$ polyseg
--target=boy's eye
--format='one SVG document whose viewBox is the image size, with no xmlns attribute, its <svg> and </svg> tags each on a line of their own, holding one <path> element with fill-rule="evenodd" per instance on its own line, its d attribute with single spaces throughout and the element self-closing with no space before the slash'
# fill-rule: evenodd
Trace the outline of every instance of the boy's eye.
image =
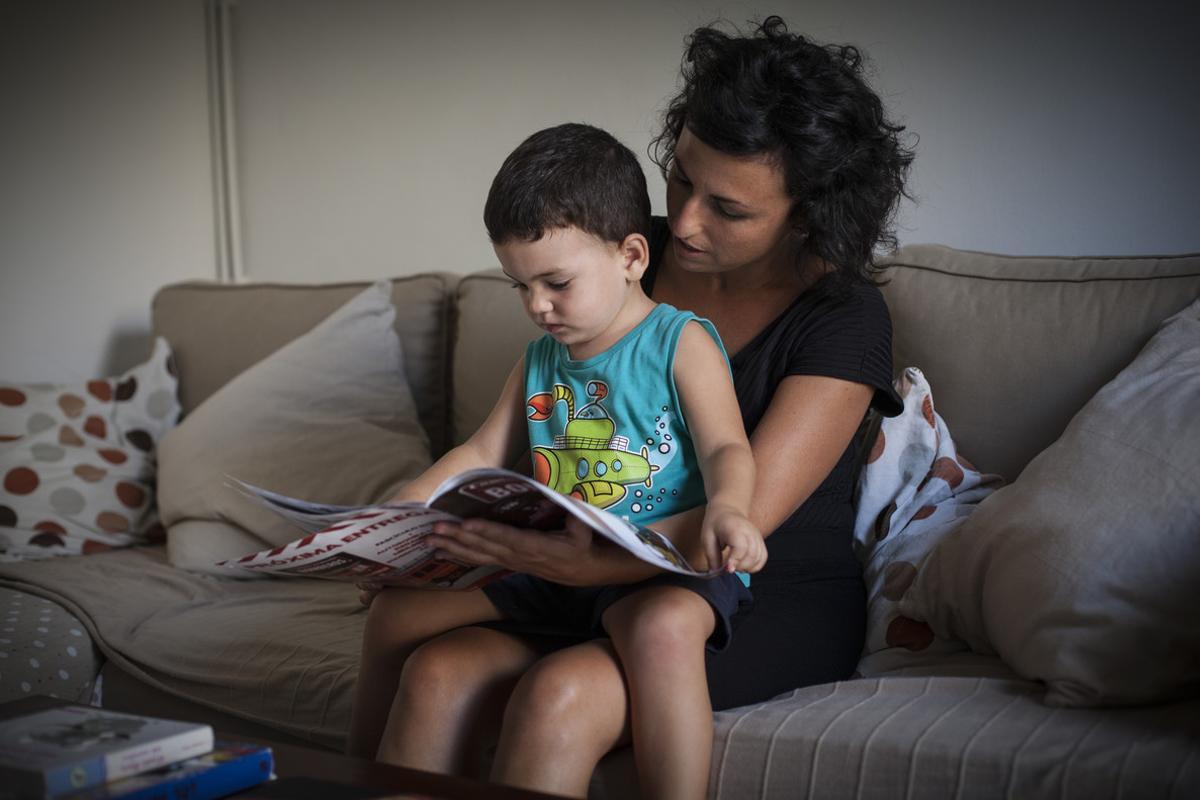
<svg viewBox="0 0 1200 800">
<path fill-rule="evenodd" d="M 510 287 L 515 289 L 522 290 L 526 288 L 524 284 L 514 281 L 510 282 Z"/>
<path fill-rule="evenodd" d="M 559 291 L 565 289 L 570 283 L 569 279 L 564 281 L 554 282 L 548 282 L 548 286 L 553 290 Z"/>
</svg>

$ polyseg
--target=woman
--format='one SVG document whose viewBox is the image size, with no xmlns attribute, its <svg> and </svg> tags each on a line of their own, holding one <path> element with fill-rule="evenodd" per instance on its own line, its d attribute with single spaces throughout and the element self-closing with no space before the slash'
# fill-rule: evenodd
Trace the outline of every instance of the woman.
<svg viewBox="0 0 1200 800">
<path fill-rule="evenodd" d="M 891 388 L 891 320 L 871 274 L 871 257 L 878 244 L 895 245 L 888 229 L 912 159 L 863 76 L 860 54 L 853 47 L 824 47 L 787 32 L 782 20 L 771 16 L 751 36 L 741 37 L 702 27 L 691 36 L 683 67 L 685 86 L 669 107 L 653 153 L 667 180 L 667 219 L 655 221 L 652 262 L 643 282 L 650 297 L 712 320 L 725 343 L 757 468 L 752 521 L 768 535 L 768 566 L 752 580 L 753 607 L 738 619 L 730 648 L 706 656 L 714 710 L 759 702 L 796 687 L 847 678 L 861 653 L 866 602 L 859 565 L 851 549 L 856 432 L 869 408 L 893 415 L 901 408 Z M 493 781 L 582 796 L 597 760 L 629 739 L 627 685 L 608 639 L 566 643 L 551 632 L 514 631 L 503 626 L 461 628 L 427 642 L 414 619 L 409 646 L 397 652 L 390 674 L 368 676 L 373 685 L 395 683 L 394 714 L 358 695 L 349 750 L 381 759 L 440 772 L 472 771 L 480 747 L 499 733 Z M 649 576 L 646 565 L 576 529 L 557 538 L 474 520 L 432 539 L 447 554 L 577 586 L 640 581 Z M 659 525 L 688 555 L 698 553 L 699 509 L 682 514 Z M 384 614 L 376 603 L 365 636 Z"/>
</svg>

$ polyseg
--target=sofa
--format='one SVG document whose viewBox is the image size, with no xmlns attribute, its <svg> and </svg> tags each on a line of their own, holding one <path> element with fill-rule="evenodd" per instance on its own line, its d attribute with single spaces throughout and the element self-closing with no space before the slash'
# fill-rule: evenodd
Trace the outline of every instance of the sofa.
<svg viewBox="0 0 1200 800">
<path fill-rule="evenodd" d="M 755 706 L 718 712 L 710 787 L 711 797 L 1200 797 L 1200 647 L 1189 615 L 1145 614 L 1127 625 L 1118 614 L 1072 628 L 1054 604 L 1072 602 L 1070 588 L 1089 586 L 1088 565 L 1046 588 L 1019 559 L 1039 548 L 1035 524 L 993 539 L 966 529 L 975 519 L 1009 519 L 1004 503 L 1055 482 L 1053 462 L 1085 413 L 1171 318 L 1200 298 L 1200 256 L 1137 258 L 1011 257 L 916 244 L 883 259 L 897 370 L 916 366 L 933 392 L 925 420 L 952 435 L 959 460 L 992 481 L 988 496 L 957 508 L 966 521 L 946 533 L 907 574 L 902 593 L 890 564 L 868 585 L 889 595 L 912 636 L 867 651 L 854 678 L 800 689 Z M 400 375 L 400 387 L 377 413 L 323 400 L 319 374 L 301 394 L 269 395 L 270 371 L 252 386 L 245 378 L 369 288 L 367 283 L 296 285 L 183 283 L 162 288 L 153 301 L 153 329 L 172 350 L 183 421 L 160 441 L 157 487 L 168 540 L 73 557 L 0 564 L 0 586 L 75 620 L 97 650 L 99 701 L 107 707 L 211 722 L 221 730 L 337 749 L 344 741 L 365 613 L 349 585 L 305 579 L 248 579 L 216 567 L 217 555 L 252 552 L 291 536 L 279 521 L 241 502 L 214 470 L 322 501 L 365 502 L 392 489 L 479 424 L 524 344 L 535 333 L 497 269 L 468 274 L 434 272 L 397 278 L 386 289 L 391 312 L 373 317 L 398 334 L 399 349 L 365 357 Z M 1174 497 L 1187 526 L 1197 521 L 1198 475 L 1180 474 L 1179 459 L 1157 495 L 1111 496 L 1135 478 L 1116 477 L 1118 490 L 1081 487 L 1056 500 L 1082 512 L 1111 502 L 1152 507 Z M 1158 550 L 1169 561 L 1146 592 L 1168 587 L 1164 609 L 1195 600 L 1200 577 L 1190 544 L 1171 539 Z M 1093 680 L 1072 673 L 1110 655 L 1087 644 L 1066 665 L 1043 666 L 1078 635 L 1133 636 L 1112 658 L 1131 658 Z M 594 797 L 636 797 L 636 776 L 628 749 L 607 756 L 593 780 Z M 1200 407 L 1191 373 L 1171 394 L 1185 445 Z M 289 407 L 321 406 L 329 419 L 289 438 Z M 366 420 L 363 450 L 336 452 L 339 413 L 346 427 Z M 1016 612 L 1042 626 L 1009 641 L 995 623 Z M 1058 545 L 1037 562 L 1066 577 L 1072 552 Z M 1148 525 L 1123 532 L 1153 551 L 1158 533 Z M 880 441 L 876 427 L 864 426 L 864 462 Z M 260 463 L 265 453 L 285 485 L 269 485 Z M 329 380 L 328 391 L 357 390 L 354 379 Z M 331 345 L 331 365 L 356 357 Z M 249 428 L 230 418 L 254 406 Z M 1098 459 L 1087 456 L 1071 474 L 1085 474 Z M 1018 559 L 1012 570 L 998 570 L 1000 559 Z M 254 439 L 266 427 L 283 435 Z M 1137 582 L 1113 590 L 1127 597 Z"/>
</svg>

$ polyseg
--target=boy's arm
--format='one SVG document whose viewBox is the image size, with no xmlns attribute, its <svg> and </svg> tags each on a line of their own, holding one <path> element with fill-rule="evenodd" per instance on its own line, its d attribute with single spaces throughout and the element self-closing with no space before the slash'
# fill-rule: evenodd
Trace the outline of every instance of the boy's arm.
<svg viewBox="0 0 1200 800">
<path fill-rule="evenodd" d="M 731 548 L 730 561 L 735 566 L 757 569 L 766 552 L 761 533 L 748 520 L 756 479 L 754 456 L 744 430 L 739 407 L 726 358 L 710 335 L 697 323 L 688 323 L 680 336 L 674 366 L 676 388 L 702 473 L 707 497 L 705 528 L 720 521 L 720 533 L 727 533 L 740 543 Z M 711 535 L 703 535 L 704 554 L 710 566 L 721 563 L 716 543 Z"/>
<path fill-rule="evenodd" d="M 495 405 L 481 426 L 462 444 L 450 450 L 416 479 L 405 485 L 389 502 L 425 501 L 443 481 L 465 470 L 482 467 L 506 467 L 520 457 L 528 442 L 524 412 L 524 370 L 522 357 L 511 371 Z"/>
</svg>

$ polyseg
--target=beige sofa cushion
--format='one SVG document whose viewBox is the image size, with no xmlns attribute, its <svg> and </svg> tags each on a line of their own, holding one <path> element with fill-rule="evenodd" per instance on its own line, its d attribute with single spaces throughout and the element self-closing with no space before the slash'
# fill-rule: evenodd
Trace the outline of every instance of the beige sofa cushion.
<svg viewBox="0 0 1200 800">
<path fill-rule="evenodd" d="M 152 305 L 153 330 L 170 342 L 179 367 L 180 397 L 184 417 L 229 380 L 307 331 L 368 286 L 368 282 L 310 285 L 288 284 L 247 284 L 235 285 L 195 282 L 170 285 L 157 292 Z M 395 325 L 405 354 L 405 376 L 414 396 L 421 422 L 429 434 L 431 449 L 437 455 L 445 449 L 448 390 L 447 345 L 450 321 L 450 301 L 458 276 L 438 273 L 416 275 L 393 279 L 391 298 L 397 310 Z"/>
<path fill-rule="evenodd" d="M 524 352 L 527 343 L 543 334 L 527 316 L 510 279 L 498 269 L 468 275 L 458 284 L 456 306 L 458 310 L 453 350 L 453 402 L 451 420 L 451 444 L 460 444 L 477 429 L 495 404 L 506 377 Z"/>
<path fill-rule="evenodd" d="M 928 621 L 939 635 L 959 636 L 980 652 L 995 652 L 1024 677 L 1046 681 L 1048 705 L 1146 704 L 1200 691 L 1200 299 L 1167 321 L 1138 357 L 1083 408 L 1057 442 L 1033 460 L 1017 482 L 983 501 L 973 515 L 934 550 L 901 603 L 902 612 Z"/>
<path fill-rule="evenodd" d="M 1074 413 L 1136 355 L 1165 318 L 1188 305 L 1200 292 L 1200 255 L 1153 258 L 1079 258 L 1015 257 L 963 251 L 941 246 L 915 244 L 882 261 L 891 282 L 883 288 L 893 319 L 895 364 L 919 367 L 938 392 L 938 410 L 954 433 L 960 453 L 985 472 L 995 472 L 1012 482 L 1027 463 L 1059 436 Z"/>
<path fill-rule="evenodd" d="M 395 329 L 390 284 L 381 282 L 360 293 L 309 332 L 291 342 L 230 381 L 201 403 L 160 443 L 160 510 L 168 531 L 168 547 L 175 566 L 216 573 L 216 560 L 233 559 L 267 546 L 279 546 L 299 537 L 300 532 L 289 522 L 264 509 L 227 485 L 228 475 L 292 496 L 325 503 L 358 504 L 386 499 L 403 483 L 417 476 L 431 463 L 426 435 L 417 419 L 413 399 L 404 378 L 404 358 Z M 214 523 L 236 530 L 214 533 Z M 261 541 L 247 549 L 251 535 Z"/>
</svg>

